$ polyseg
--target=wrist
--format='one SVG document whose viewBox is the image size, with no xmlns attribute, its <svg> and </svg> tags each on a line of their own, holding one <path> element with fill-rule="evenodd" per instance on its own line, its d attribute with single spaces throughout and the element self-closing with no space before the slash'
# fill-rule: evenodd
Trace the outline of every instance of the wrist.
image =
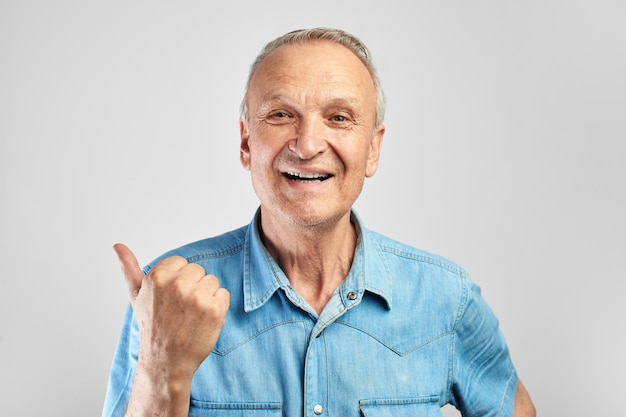
<svg viewBox="0 0 626 417">
<path fill-rule="evenodd" d="M 193 377 L 193 373 L 185 372 L 173 372 L 157 365 L 139 361 L 137 367 L 130 400 L 128 405 L 127 416 L 187 416 L 189 407 L 191 382 Z"/>
</svg>

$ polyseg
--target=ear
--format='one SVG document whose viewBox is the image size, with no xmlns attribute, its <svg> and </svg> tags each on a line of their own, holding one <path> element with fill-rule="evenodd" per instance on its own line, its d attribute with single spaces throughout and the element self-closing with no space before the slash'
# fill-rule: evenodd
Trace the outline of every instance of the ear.
<svg viewBox="0 0 626 417">
<path fill-rule="evenodd" d="M 365 173 L 366 177 L 372 177 L 377 170 L 383 138 L 385 130 L 384 125 L 380 124 L 375 130 L 371 140 Z"/>
<path fill-rule="evenodd" d="M 240 136 L 241 140 L 240 145 L 240 161 L 245 170 L 250 170 L 250 157 L 249 138 L 250 134 L 246 122 L 242 119 L 240 119 Z"/>
</svg>

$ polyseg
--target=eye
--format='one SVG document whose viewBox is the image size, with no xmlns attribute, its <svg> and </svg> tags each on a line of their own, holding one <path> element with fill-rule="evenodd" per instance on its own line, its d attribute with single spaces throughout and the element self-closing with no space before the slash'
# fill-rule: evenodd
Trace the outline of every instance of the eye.
<svg viewBox="0 0 626 417">
<path fill-rule="evenodd" d="M 276 110 L 278 111 L 273 111 L 268 113 L 264 118 L 265 121 L 270 124 L 282 124 L 291 123 L 294 117 L 288 112 L 280 110 Z"/>
<path fill-rule="evenodd" d="M 339 112 L 337 113 L 331 114 L 329 118 L 328 117 L 328 122 L 338 128 L 347 128 L 353 125 L 355 121 L 351 114 L 344 112 Z"/>
</svg>

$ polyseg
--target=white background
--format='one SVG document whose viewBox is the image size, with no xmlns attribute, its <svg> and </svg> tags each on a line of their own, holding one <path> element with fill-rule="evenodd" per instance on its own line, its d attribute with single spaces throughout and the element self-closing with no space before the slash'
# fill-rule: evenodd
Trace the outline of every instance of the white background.
<svg viewBox="0 0 626 417">
<path fill-rule="evenodd" d="M 542 416 L 622 416 L 626 374 L 625 223 L 626 8 L 622 1 L 434 1 L 430 2 L 296 1 L 101 1 L 0 1 L 0 416 L 84 416 L 100 414 L 109 367 L 127 303 L 126 288 L 111 247 L 118 240 L 130 245 L 144 264 L 168 249 L 243 225 L 250 220 L 257 205 L 248 174 L 238 163 L 238 109 L 249 64 L 265 42 L 292 29 L 317 26 L 341 27 L 359 36 L 372 49 L 388 99 L 387 130 L 379 173 L 367 182 L 357 208 L 369 228 L 456 261 L 470 273 L 497 314 L 519 371 Z"/>
</svg>

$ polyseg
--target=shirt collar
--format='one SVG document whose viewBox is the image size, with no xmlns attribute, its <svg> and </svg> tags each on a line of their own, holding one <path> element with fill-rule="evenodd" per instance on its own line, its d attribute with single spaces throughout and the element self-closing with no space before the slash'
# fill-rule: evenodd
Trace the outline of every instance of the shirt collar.
<svg viewBox="0 0 626 417">
<path fill-rule="evenodd" d="M 294 291 L 283 272 L 264 246 L 260 234 L 260 209 L 258 209 L 247 231 L 244 253 L 243 283 L 244 293 L 244 308 L 247 313 L 263 306 L 280 287 L 288 291 Z M 366 291 L 381 296 L 389 310 L 392 302 L 391 276 L 384 261 L 382 254 L 355 211 L 351 211 L 351 220 L 355 226 L 358 237 L 352 267 L 346 279 L 339 289 L 340 292 L 349 292 L 354 291 L 358 296 L 357 303 Z"/>
</svg>

